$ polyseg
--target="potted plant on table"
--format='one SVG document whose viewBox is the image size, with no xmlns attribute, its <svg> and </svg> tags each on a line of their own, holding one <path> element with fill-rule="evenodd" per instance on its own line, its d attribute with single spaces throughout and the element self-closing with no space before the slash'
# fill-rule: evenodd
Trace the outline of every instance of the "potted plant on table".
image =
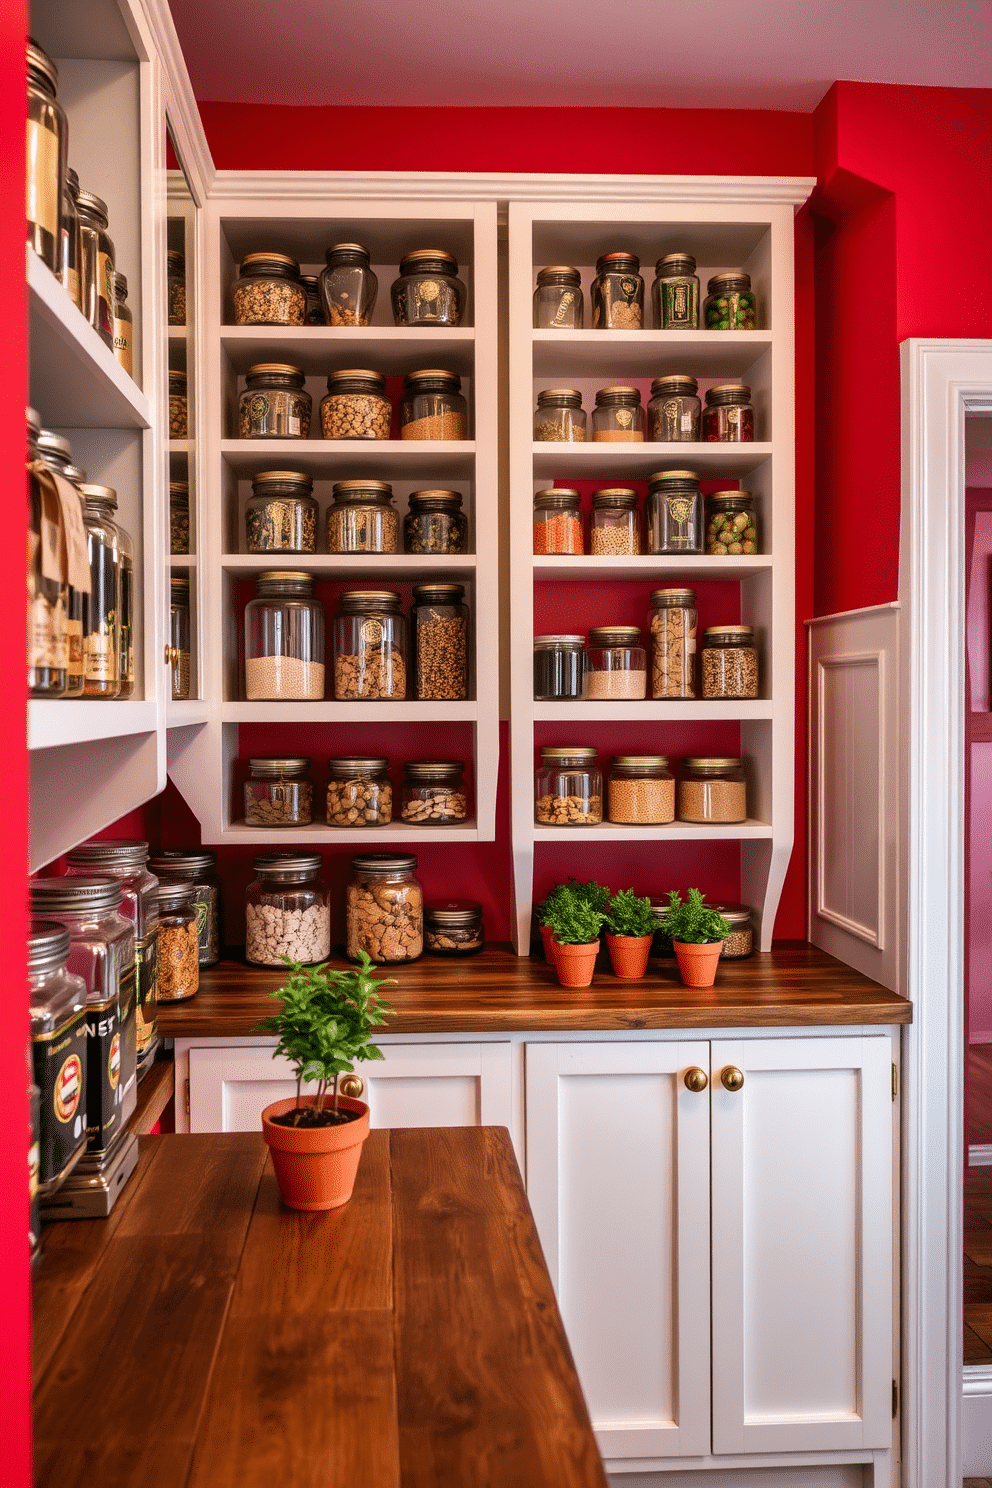
<svg viewBox="0 0 992 1488">
<path fill-rule="evenodd" d="M 567 883 L 556 885 L 543 903 L 536 907 L 546 960 L 554 964 L 555 950 L 555 930 L 552 922 L 555 915 L 564 906 L 580 900 L 588 904 L 595 910 L 605 911 L 610 898 L 610 890 L 605 886 L 599 885 L 595 880 L 583 882 L 571 876 Z"/>
<path fill-rule="evenodd" d="M 607 945 L 614 973 L 620 979 L 639 979 L 645 975 L 652 941 L 658 922 L 649 898 L 636 896 L 632 888 L 618 893 L 609 901 L 605 924 Z"/>
<path fill-rule="evenodd" d="M 364 951 L 356 965 L 335 972 L 325 964 L 310 968 L 283 958 L 290 969 L 287 984 L 270 995 L 283 1000 L 279 1013 L 260 1022 L 259 1030 L 279 1035 L 273 1057 L 285 1057 L 293 1064 L 297 1085 L 296 1097 L 275 1102 L 262 1111 L 263 1135 L 270 1149 L 283 1201 L 288 1207 L 310 1211 L 340 1207 L 351 1197 L 364 1142 L 369 1133 L 369 1109 L 366 1103 L 338 1093 L 339 1075 L 353 1071 L 355 1061 L 383 1059 L 381 1051 L 370 1041 L 374 1027 L 381 1026 L 395 1009 L 378 995 L 378 988 L 395 979 L 375 978 L 373 961 Z M 317 1081 L 316 1095 L 302 1095 L 302 1083 Z"/>
<path fill-rule="evenodd" d="M 600 947 L 599 934 L 606 916 L 605 908 L 595 902 L 599 895 L 590 896 L 584 891 L 590 886 L 578 884 L 558 885 L 545 905 L 545 922 L 553 931 L 551 954 L 561 985 L 572 987 L 585 987 L 591 984 L 596 958 Z M 609 897 L 608 890 L 604 890 L 605 896 Z"/>
<path fill-rule="evenodd" d="M 704 896 L 697 888 L 690 888 L 684 903 L 676 890 L 670 893 L 668 911 L 662 923 L 662 929 L 671 937 L 684 986 L 707 987 L 713 985 L 724 939 L 731 932 L 728 923 L 715 909 L 706 905 Z"/>
</svg>

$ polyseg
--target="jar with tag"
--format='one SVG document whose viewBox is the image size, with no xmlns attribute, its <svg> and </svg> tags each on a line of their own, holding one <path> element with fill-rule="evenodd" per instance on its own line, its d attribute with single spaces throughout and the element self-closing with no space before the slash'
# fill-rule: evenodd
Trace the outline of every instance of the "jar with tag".
<svg viewBox="0 0 992 1488">
<path fill-rule="evenodd" d="M 650 474 L 649 491 L 645 507 L 648 552 L 654 554 L 703 552 L 703 503 L 699 488 L 699 476 L 697 472 L 686 470 L 670 470 Z"/>
<path fill-rule="evenodd" d="M 290 364 L 264 363 L 251 366 L 246 373 L 246 389 L 239 395 L 238 416 L 238 433 L 240 438 L 295 438 L 304 439 L 309 438 L 313 399 L 305 387 L 305 375 L 301 369 Z"/>
<path fill-rule="evenodd" d="M 67 168 L 68 124 L 65 112 L 57 98 L 58 70 L 55 64 L 39 46 L 29 41 L 27 45 L 27 171 L 26 188 L 27 241 L 53 274 L 58 274 L 61 254 L 62 188 Z"/>
<path fill-rule="evenodd" d="M 404 519 L 404 552 L 420 554 L 461 554 L 467 551 L 467 520 L 462 508 L 462 496 L 459 492 L 443 489 L 426 489 L 410 493 L 408 500 L 408 512 Z"/>
<path fill-rule="evenodd" d="M 190 588 L 188 576 L 173 574 L 170 579 L 170 638 L 169 657 L 171 696 L 173 701 L 189 700 L 191 688 L 191 639 Z"/>
<path fill-rule="evenodd" d="M 406 695 L 407 656 L 407 625 L 401 607 L 399 594 L 393 591 L 345 591 L 339 597 L 339 611 L 334 623 L 334 695 L 337 700 L 403 700 Z"/>
<path fill-rule="evenodd" d="M 596 266 L 596 276 L 591 285 L 591 304 L 594 329 L 641 330 L 643 323 L 643 305 L 644 283 L 639 271 L 639 260 L 636 255 L 625 252 L 612 252 L 599 257 Z"/>
<path fill-rule="evenodd" d="M 330 954 L 330 897 L 327 884 L 320 876 L 322 863 L 319 854 L 303 852 L 274 852 L 257 855 L 252 862 L 257 876 L 246 889 L 246 959 L 253 964 L 283 968 L 285 957 L 305 965 L 313 965 L 326 961 Z"/>
<path fill-rule="evenodd" d="M 332 503 L 326 517 L 328 552 L 333 554 L 354 553 L 394 553 L 398 552 L 399 516 L 393 503 L 392 486 L 387 482 L 365 479 L 336 482 L 332 488 Z"/>
<path fill-rule="evenodd" d="M 751 277 L 742 270 L 738 269 L 713 276 L 707 283 L 708 294 L 704 304 L 704 318 L 707 329 L 728 330 L 753 330 L 756 326 L 756 299 L 751 287 Z"/>
<path fill-rule="evenodd" d="M 108 233 L 109 214 L 106 203 L 92 192 L 81 189 L 76 200 L 80 233 L 82 280 L 82 311 L 107 346 L 113 349 L 113 326 L 115 297 L 114 282 L 116 255 L 114 245 Z"/>
<path fill-rule="evenodd" d="M 693 330 L 699 327 L 700 281 L 696 274 L 696 259 L 691 255 L 676 251 L 659 258 L 656 264 L 656 275 L 652 288 L 653 317 L 655 329 Z"/>
<path fill-rule="evenodd" d="M 315 597 L 315 577 L 302 571 L 276 570 L 260 573 L 256 580 L 256 594 L 245 609 L 245 663 L 247 700 L 321 700 L 325 695 L 325 612 L 323 602 Z"/>
<path fill-rule="evenodd" d="M 671 374 L 654 379 L 651 386 L 652 396 L 648 405 L 649 440 L 661 442 L 696 442 L 700 437 L 701 404 L 698 395 L 698 384 L 696 378 L 681 374 Z"/>
<path fill-rule="evenodd" d="M 405 379 L 403 400 L 400 405 L 400 437 L 405 440 L 462 440 L 468 437 L 467 402 L 460 392 L 461 380 L 456 374 L 440 369 L 426 369 L 408 375 Z"/>
<path fill-rule="evenodd" d="M 750 442 L 754 440 L 754 412 L 751 402 L 750 388 L 743 384 L 718 384 L 706 390 L 706 405 L 702 419 L 702 437 L 705 442 Z"/>
<path fill-rule="evenodd" d="M 593 555 L 614 557 L 638 555 L 642 552 L 637 492 L 628 488 L 604 488 L 593 493 L 590 529 L 590 551 Z"/>
<path fill-rule="evenodd" d="M 482 905 L 475 901 L 454 899 L 445 901 L 435 901 L 424 905 L 424 942 L 427 953 L 445 957 L 459 957 L 475 955 L 482 951 L 485 943 Z"/>
<path fill-rule="evenodd" d="M 326 266 L 321 272 L 319 280 L 324 320 L 329 326 L 366 326 L 370 324 L 377 296 L 378 279 L 371 267 L 369 250 L 360 244 L 343 243 L 330 246 L 325 253 Z"/>
<path fill-rule="evenodd" d="M 316 552 L 316 539 L 319 508 L 313 493 L 313 480 L 307 473 L 298 471 L 276 470 L 256 473 L 252 478 L 252 494 L 245 504 L 245 524 L 247 551 L 253 553 L 279 552 L 312 554 Z"/>
<path fill-rule="evenodd" d="M 569 266 L 548 266 L 538 271 L 533 303 L 533 326 L 538 329 L 553 329 L 574 330 L 583 328 L 584 308 L 580 274 L 576 268 Z"/>
<path fill-rule="evenodd" d="M 698 616 L 695 591 L 687 588 L 667 588 L 654 591 L 651 596 L 650 632 L 651 640 L 651 698 L 695 698 L 695 659 Z"/>
<path fill-rule="evenodd" d="M 118 697 L 121 687 L 120 659 L 121 655 L 121 554 L 120 531 L 111 516 L 116 506 L 116 494 L 111 488 L 88 484 L 81 487 L 90 573 L 90 591 L 84 606 L 83 644 L 84 660 L 84 697 L 110 699 Z"/>
<path fill-rule="evenodd" d="M 596 405 L 592 416 L 593 442 L 644 442 L 645 416 L 639 389 L 629 386 L 618 385 L 600 389 L 596 394 Z"/>
<path fill-rule="evenodd" d="M 458 277 L 458 263 L 454 256 L 443 250 L 431 248 L 411 251 L 402 258 L 399 265 L 399 276 L 390 287 L 395 325 L 420 325 L 457 326 L 461 324 L 466 302 L 466 287 Z"/>
<path fill-rule="evenodd" d="M 90 585 L 89 561 L 80 487 L 86 480 L 85 472 L 73 465 L 69 441 L 49 431 L 41 430 L 37 442 L 37 450 L 42 461 L 56 477 L 55 486 L 66 540 L 68 593 L 65 627 L 68 641 L 68 662 L 65 697 L 82 697 L 84 692 L 83 630 Z"/>
<path fill-rule="evenodd" d="M 244 785 L 245 825 L 272 828 L 282 828 L 310 825 L 313 819 L 313 782 L 310 772 L 311 760 L 307 757 L 256 757 L 249 760 L 249 776 Z"/>
<path fill-rule="evenodd" d="M 42 470 L 38 447 L 40 423 L 37 413 L 29 407 L 27 415 L 28 551 L 27 625 L 28 641 L 28 688 L 33 697 L 63 697 L 66 693 L 69 652 L 67 624 L 68 604 L 67 573 L 64 558 L 64 530 L 60 503 L 56 492 Z"/>
<path fill-rule="evenodd" d="M 149 861 L 149 869 L 163 883 L 175 880 L 187 884 L 191 890 L 197 923 L 199 965 L 203 967 L 215 964 L 219 959 L 222 940 L 221 929 L 221 884 L 216 872 L 217 853 L 209 849 L 198 847 L 194 848 L 160 849 Z"/>
<path fill-rule="evenodd" d="M 187 315 L 186 274 L 184 253 L 170 249 L 167 253 L 167 280 L 168 326 L 185 326 Z"/>
<path fill-rule="evenodd" d="M 299 263 L 289 255 L 261 250 L 247 255 L 241 264 L 239 275 L 232 288 L 235 325 L 268 325 L 301 326 L 305 323 L 306 295 L 299 276 Z"/>
<path fill-rule="evenodd" d="M 576 389 L 552 388 L 539 391 L 534 419 L 534 442 L 582 442 L 586 440 L 587 418 L 581 403 L 581 393 Z"/>
<path fill-rule="evenodd" d="M 114 314 L 114 350 L 116 359 L 128 375 L 133 377 L 133 318 L 132 313 L 126 302 L 128 290 L 127 279 L 123 274 L 115 273 L 114 280 L 115 291 Z"/>
<path fill-rule="evenodd" d="M 77 307 L 82 309 L 81 256 L 80 230 L 77 205 L 79 189 L 78 174 L 71 167 L 67 170 L 62 195 L 61 244 L 59 270 L 59 278 Z"/>
<path fill-rule="evenodd" d="M 66 970 L 71 945 L 69 932 L 60 922 L 44 919 L 32 919 L 28 939 L 28 967 L 32 1069 L 39 1092 L 39 1191 L 43 1194 L 55 1192 L 85 1151 L 87 1138 L 86 1101 L 87 1060 L 86 987 L 82 978 Z"/>
<path fill-rule="evenodd" d="M 431 583 L 414 586 L 410 616 L 416 697 L 420 700 L 465 700 L 468 696 L 469 664 L 469 612 L 464 600 L 464 585 L 453 583 Z"/>
<path fill-rule="evenodd" d="M 159 1002 L 169 1004 L 188 1000 L 199 991 L 199 941 L 193 885 L 187 880 L 162 880 L 155 893 L 159 925 Z"/>
<path fill-rule="evenodd" d="M 393 787 L 388 773 L 389 761 L 386 757 L 351 756 L 328 760 L 328 780 L 326 794 L 326 819 L 329 826 L 358 829 L 388 825 L 392 820 Z"/>
</svg>

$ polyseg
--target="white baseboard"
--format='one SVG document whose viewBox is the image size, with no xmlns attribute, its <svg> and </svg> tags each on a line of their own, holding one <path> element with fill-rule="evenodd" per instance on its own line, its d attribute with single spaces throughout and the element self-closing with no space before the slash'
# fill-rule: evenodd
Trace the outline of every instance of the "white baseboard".
<svg viewBox="0 0 992 1488">
<path fill-rule="evenodd" d="M 977 1167 L 992 1166 L 992 1144 L 970 1144 L 968 1150 L 968 1167 Z"/>
<path fill-rule="evenodd" d="M 992 1473 L 992 1366 L 982 1365 L 965 1366 L 963 1373 L 963 1393 L 961 1417 L 962 1455 L 962 1473 L 964 1477 L 985 1477 Z"/>
</svg>

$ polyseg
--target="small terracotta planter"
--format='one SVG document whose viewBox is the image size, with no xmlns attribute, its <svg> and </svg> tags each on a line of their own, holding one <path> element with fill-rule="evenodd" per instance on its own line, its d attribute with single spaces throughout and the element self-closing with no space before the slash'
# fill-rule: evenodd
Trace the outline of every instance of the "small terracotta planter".
<svg viewBox="0 0 992 1488">
<path fill-rule="evenodd" d="M 690 987 L 708 987 L 714 985 L 717 967 L 723 945 L 723 940 L 701 944 L 684 943 L 674 940 L 673 944 L 683 984 Z"/>
<path fill-rule="evenodd" d="M 616 936 L 608 932 L 605 937 L 614 973 L 619 979 L 640 979 L 646 974 L 649 952 L 654 937 L 650 933 L 640 937 L 626 936 Z"/>
<path fill-rule="evenodd" d="M 583 945 L 553 943 L 553 959 L 561 985 L 577 988 L 590 986 L 601 941 L 597 940 Z"/>
<path fill-rule="evenodd" d="M 351 1198 L 364 1142 L 369 1134 L 369 1109 L 366 1103 L 340 1095 L 337 1106 L 359 1113 L 357 1119 L 342 1125 L 301 1129 L 275 1124 L 270 1118 L 285 1114 L 297 1104 L 293 1097 L 273 1103 L 262 1111 L 263 1136 L 270 1149 L 283 1203 L 288 1207 L 308 1211 L 320 1211 L 340 1207 Z M 303 1096 L 301 1105 L 315 1106 L 316 1096 Z"/>
<path fill-rule="evenodd" d="M 553 943 L 554 931 L 551 926 L 543 925 L 539 926 L 543 947 L 545 959 L 549 964 L 554 964 Z"/>
</svg>

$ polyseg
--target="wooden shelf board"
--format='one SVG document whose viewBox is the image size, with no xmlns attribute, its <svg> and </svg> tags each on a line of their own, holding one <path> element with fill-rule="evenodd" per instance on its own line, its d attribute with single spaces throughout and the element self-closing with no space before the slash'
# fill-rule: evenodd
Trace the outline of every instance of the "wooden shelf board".
<svg viewBox="0 0 992 1488">
<path fill-rule="evenodd" d="M 633 701 L 576 699 L 572 700 L 534 702 L 533 715 L 535 721 L 584 722 L 632 721 L 665 723 L 689 720 L 760 720 L 773 718 L 774 705 L 771 700 L 691 699 L 654 700 L 650 699 Z"/>
<path fill-rule="evenodd" d="M 474 366 L 475 330 L 471 327 L 436 328 L 383 326 L 343 327 L 224 326 L 221 333 L 221 345 L 235 372 L 243 375 L 254 362 L 273 360 L 277 351 L 309 375 L 327 375 L 335 366 L 371 366 L 390 375 L 406 374 L 426 366 L 440 365 L 462 376 L 470 376 Z"/>
<path fill-rule="evenodd" d="M 28 745 L 31 750 L 51 748 L 154 731 L 157 711 L 153 702 L 128 700 L 70 699 L 34 699 L 28 703 Z"/>
<path fill-rule="evenodd" d="M 767 330 L 741 332 L 723 331 L 566 331 L 538 330 L 534 332 L 533 360 L 535 377 L 582 376 L 639 376 L 652 377 L 683 371 L 699 377 L 739 377 L 772 347 L 772 334 Z"/>
<path fill-rule="evenodd" d="M 536 442 L 533 446 L 534 478 L 556 480 L 566 477 L 616 480 L 620 472 L 632 478 L 645 478 L 655 471 L 673 468 L 697 470 L 705 480 L 723 478 L 733 481 L 744 478 L 771 458 L 773 447 L 770 442 L 737 443 L 591 442 Z"/>
<path fill-rule="evenodd" d="M 434 483 L 441 478 L 470 479 L 474 473 L 475 441 L 353 440 L 349 441 L 252 439 L 221 441 L 221 455 L 237 476 L 245 478 L 264 468 L 292 468 L 323 478 L 341 478 L 344 471 L 351 477 L 381 473 L 381 478 L 424 480 Z"/>
<path fill-rule="evenodd" d="M 172 1057 L 164 1058 L 160 1048 L 159 1055 L 137 1086 L 138 1103 L 131 1125 L 132 1130 L 139 1136 L 149 1136 L 175 1092 L 175 1065 Z"/>
<path fill-rule="evenodd" d="M 230 701 L 222 704 L 221 719 L 227 723 L 289 723 L 330 724 L 343 722 L 384 723 L 403 721 L 433 723 L 477 721 L 478 709 L 475 702 L 369 701 L 341 702 L 327 699 L 319 702 L 264 702 Z"/>
<path fill-rule="evenodd" d="M 533 562 L 534 580 L 540 582 L 571 580 L 639 581 L 683 579 L 736 581 L 773 570 L 773 561 L 770 554 L 763 554 L 719 557 L 702 554 L 640 555 L 617 560 L 611 557 L 591 556 L 535 556 Z"/>
<path fill-rule="evenodd" d="M 742 823 L 726 824 L 696 824 L 676 821 L 670 824 L 646 826 L 618 825 L 607 823 L 597 826 L 568 828 L 533 825 L 534 842 L 582 842 L 671 840 L 743 840 L 770 839 L 774 833 L 771 824 L 750 819 Z"/>
</svg>

